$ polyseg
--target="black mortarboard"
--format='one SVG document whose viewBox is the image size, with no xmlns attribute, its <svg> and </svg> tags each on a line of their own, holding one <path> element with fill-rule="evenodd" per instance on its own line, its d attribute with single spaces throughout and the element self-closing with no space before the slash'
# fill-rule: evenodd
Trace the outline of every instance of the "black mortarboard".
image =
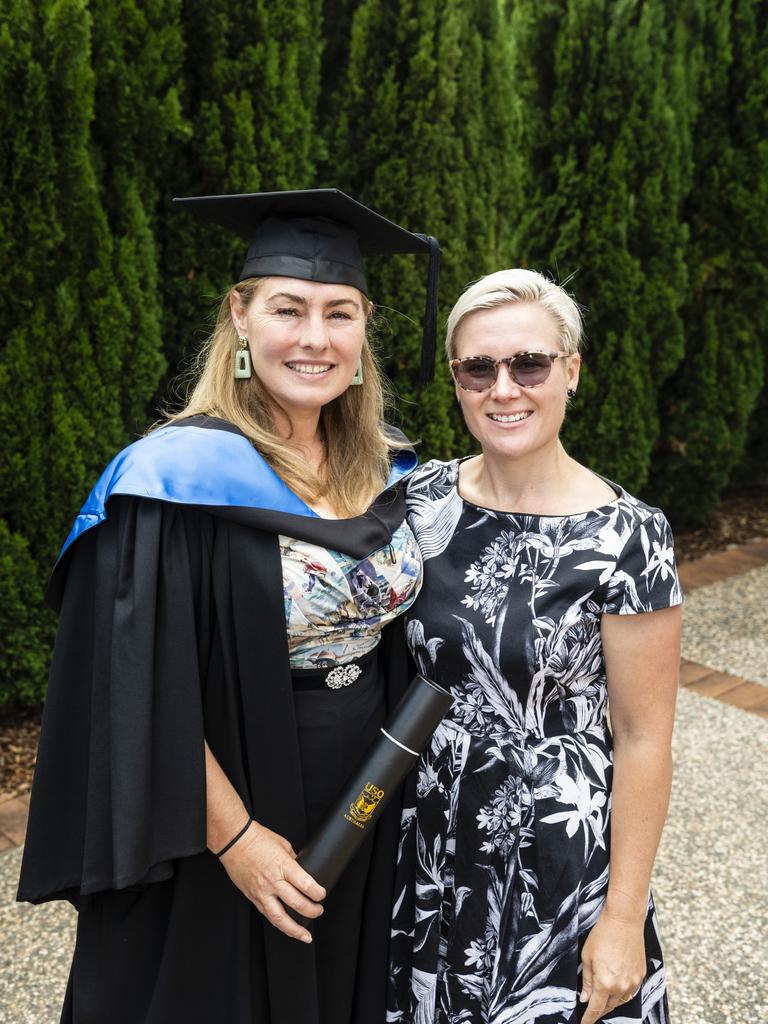
<svg viewBox="0 0 768 1024">
<path fill-rule="evenodd" d="M 430 254 L 420 377 L 422 384 L 431 380 L 434 370 L 440 246 L 434 237 L 405 230 L 337 189 L 315 189 L 298 191 L 177 198 L 173 200 L 206 221 L 219 225 L 248 239 L 250 243 L 240 279 L 263 276 L 283 276 L 329 283 L 352 285 L 367 295 L 367 286 L 363 261 L 363 255 Z"/>
</svg>

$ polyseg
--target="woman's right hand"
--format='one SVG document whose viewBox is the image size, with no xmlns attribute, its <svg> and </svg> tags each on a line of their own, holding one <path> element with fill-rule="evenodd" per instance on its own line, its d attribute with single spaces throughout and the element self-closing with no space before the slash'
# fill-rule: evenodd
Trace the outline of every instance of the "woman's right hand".
<svg viewBox="0 0 768 1024">
<path fill-rule="evenodd" d="M 283 903 L 305 918 L 318 918 L 324 911 L 320 903 L 327 893 L 297 862 L 295 853 L 286 839 L 254 821 L 242 837 L 220 859 L 230 878 L 238 888 L 274 926 L 290 937 L 306 942 L 312 942 L 311 934 L 286 913 Z"/>
</svg>

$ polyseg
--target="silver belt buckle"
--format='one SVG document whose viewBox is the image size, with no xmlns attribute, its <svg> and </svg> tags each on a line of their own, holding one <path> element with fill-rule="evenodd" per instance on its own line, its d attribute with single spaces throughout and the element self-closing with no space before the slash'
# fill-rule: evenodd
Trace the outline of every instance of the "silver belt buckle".
<svg viewBox="0 0 768 1024">
<path fill-rule="evenodd" d="M 351 663 L 338 666 L 330 670 L 326 677 L 326 684 L 329 688 L 336 689 L 351 685 L 358 679 L 362 672 L 362 670 L 358 664 Z"/>
</svg>

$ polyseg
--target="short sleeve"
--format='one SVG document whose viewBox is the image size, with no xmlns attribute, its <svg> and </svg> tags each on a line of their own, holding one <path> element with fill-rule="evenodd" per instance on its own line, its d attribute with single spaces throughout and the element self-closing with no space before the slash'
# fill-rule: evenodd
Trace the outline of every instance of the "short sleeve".
<svg viewBox="0 0 768 1024">
<path fill-rule="evenodd" d="M 627 615 L 648 612 L 681 604 L 683 600 L 676 565 L 672 532 L 668 522 L 661 511 L 656 511 L 635 528 L 628 538 L 617 560 L 615 568 L 607 584 L 605 600 L 601 610 L 605 614 Z"/>
</svg>

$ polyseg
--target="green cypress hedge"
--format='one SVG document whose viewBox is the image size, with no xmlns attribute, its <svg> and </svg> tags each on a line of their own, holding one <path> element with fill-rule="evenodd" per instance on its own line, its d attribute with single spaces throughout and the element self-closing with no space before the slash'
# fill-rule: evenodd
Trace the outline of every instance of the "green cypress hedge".
<svg viewBox="0 0 768 1024">
<path fill-rule="evenodd" d="M 182 113 L 179 80 L 184 54 L 180 0 L 137 3 L 132 0 L 90 0 L 93 23 L 92 63 L 98 71 L 95 82 L 94 111 L 91 129 L 94 156 L 100 179 L 102 200 L 114 238 L 116 282 L 129 318 L 130 340 L 124 353 L 122 422 L 133 435 L 144 432 L 147 420 L 147 400 L 154 392 L 167 367 L 163 351 L 163 288 L 158 272 L 158 209 L 168 187 L 165 175 L 178 146 L 188 139 L 192 129 Z"/>
<path fill-rule="evenodd" d="M 705 521 L 746 453 L 749 465 L 765 474 L 765 457 L 760 428 L 766 426 L 765 411 L 755 421 L 753 448 L 747 452 L 749 421 L 764 386 L 768 326 L 766 240 L 768 233 L 768 141 L 765 112 L 768 106 L 768 13 L 758 0 L 685 4 L 689 28 L 685 42 L 695 74 L 693 141 L 694 180 L 683 212 L 692 232 L 687 254 L 690 282 L 684 305 L 685 359 L 661 393 L 663 420 L 650 489 L 678 524 L 696 526 Z"/>
<path fill-rule="evenodd" d="M 2 565 L 11 572 L 3 581 L 3 648 L 0 658 L 0 708 L 41 699 L 45 688 L 45 643 L 51 636 L 52 619 L 41 607 L 40 594 L 58 548 L 98 471 L 129 438 L 125 426 L 155 389 L 162 364 L 159 333 L 148 330 L 130 308 L 131 285 L 141 292 L 152 275 L 152 259 L 143 260 L 141 232 L 121 246 L 111 230 L 104 207 L 91 136 L 95 83 L 91 54 L 92 19 L 85 0 L 50 0 L 42 4 L 15 0 L 0 35 L 0 92 L 8 143 L 3 149 L 0 228 L 8 273 L 0 281 L 3 348 L 0 357 L 0 402 L 5 431 L 5 458 L 0 480 L 2 499 Z M 128 206 L 126 233 L 141 223 L 140 214 Z"/>
<path fill-rule="evenodd" d="M 170 209 L 169 195 L 338 185 L 407 227 L 436 234 L 446 250 L 440 291 L 444 315 L 469 281 L 503 266 L 534 266 L 566 281 L 586 308 L 588 343 L 584 376 L 567 422 L 566 442 L 576 457 L 668 509 L 676 528 L 702 521 L 730 481 L 766 480 L 763 437 L 768 424 L 765 384 L 768 314 L 765 301 L 768 206 L 768 13 L 758 0 L 519 0 L 501 4 L 494 0 L 255 0 L 7 0 L 0 17 L 0 111 L 5 135 L 0 157 L 0 410 L 5 428 L 0 464 L 0 710 L 42 698 L 53 624 L 40 598 L 50 566 L 80 504 L 105 462 L 152 420 L 169 382 L 209 328 L 206 321 L 241 263 L 243 244 Z M 371 291 L 388 323 L 380 334 L 385 366 L 398 392 L 402 424 L 427 456 L 451 457 L 471 448 L 439 353 L 437 381 L 425 391 L 416 386 L 427 259 L 401 256 L 372 266 Z"/>
<path fill-rule="evenodd" d="M 338 185 L 407 228 L 437 236 L 444 249 L 441 286 L 444 313 L 469 281 L 496 267 L 503 258 L 499 230 L 514 205 L 517 164 L 513 135 L 515 109 L 512 97 L 508 40 L 495 3 L 425 0 L 382 4 L 376 0 L 363 0 L 350 19 L 347 67 L 334 73 L 335 94 L 323 109 L 323 129 L 328 156 L 320 172 L 324 183 Z M 454 404 L 453 389 L 439 351 L 437 379 L 426 391 L 417 384 L 427 269 L 425 257 L 394 257 L 373 265 L 371 293 L 389 323 L 380 340 L 382 361 L 395 386 L 404 428 L 411 437 L 421 440 L 423 455 L 446 457 L 467 444 Z"/>
<path fill-rule="evenodd" d="M 531 0 L 516 4 L 511 28 L 515 44 L 515 77 L 526 113 L 522 126 L 523 148 L 528 158 L 524 207 L 514 235 L 517 264 L 547 270 L 557 280 L 566 281 L 585 310 L 587 344 L 579 390 L 567 420 L 565 439 L 572 455 L 633 491 L 642 490 L 649 473 L 652 448 L 658 435 L 657 389 L 681 361 L 683 342 L 680 308 L 685 296 L 686 272 L 683 257 L 686 229 L 679 216 L 684 190 L 685 123 L 674 103 L 670 68 L 671 30 L 665 21 L 663 5 L 585 0 L 540 5 Z"/>
</svg>

